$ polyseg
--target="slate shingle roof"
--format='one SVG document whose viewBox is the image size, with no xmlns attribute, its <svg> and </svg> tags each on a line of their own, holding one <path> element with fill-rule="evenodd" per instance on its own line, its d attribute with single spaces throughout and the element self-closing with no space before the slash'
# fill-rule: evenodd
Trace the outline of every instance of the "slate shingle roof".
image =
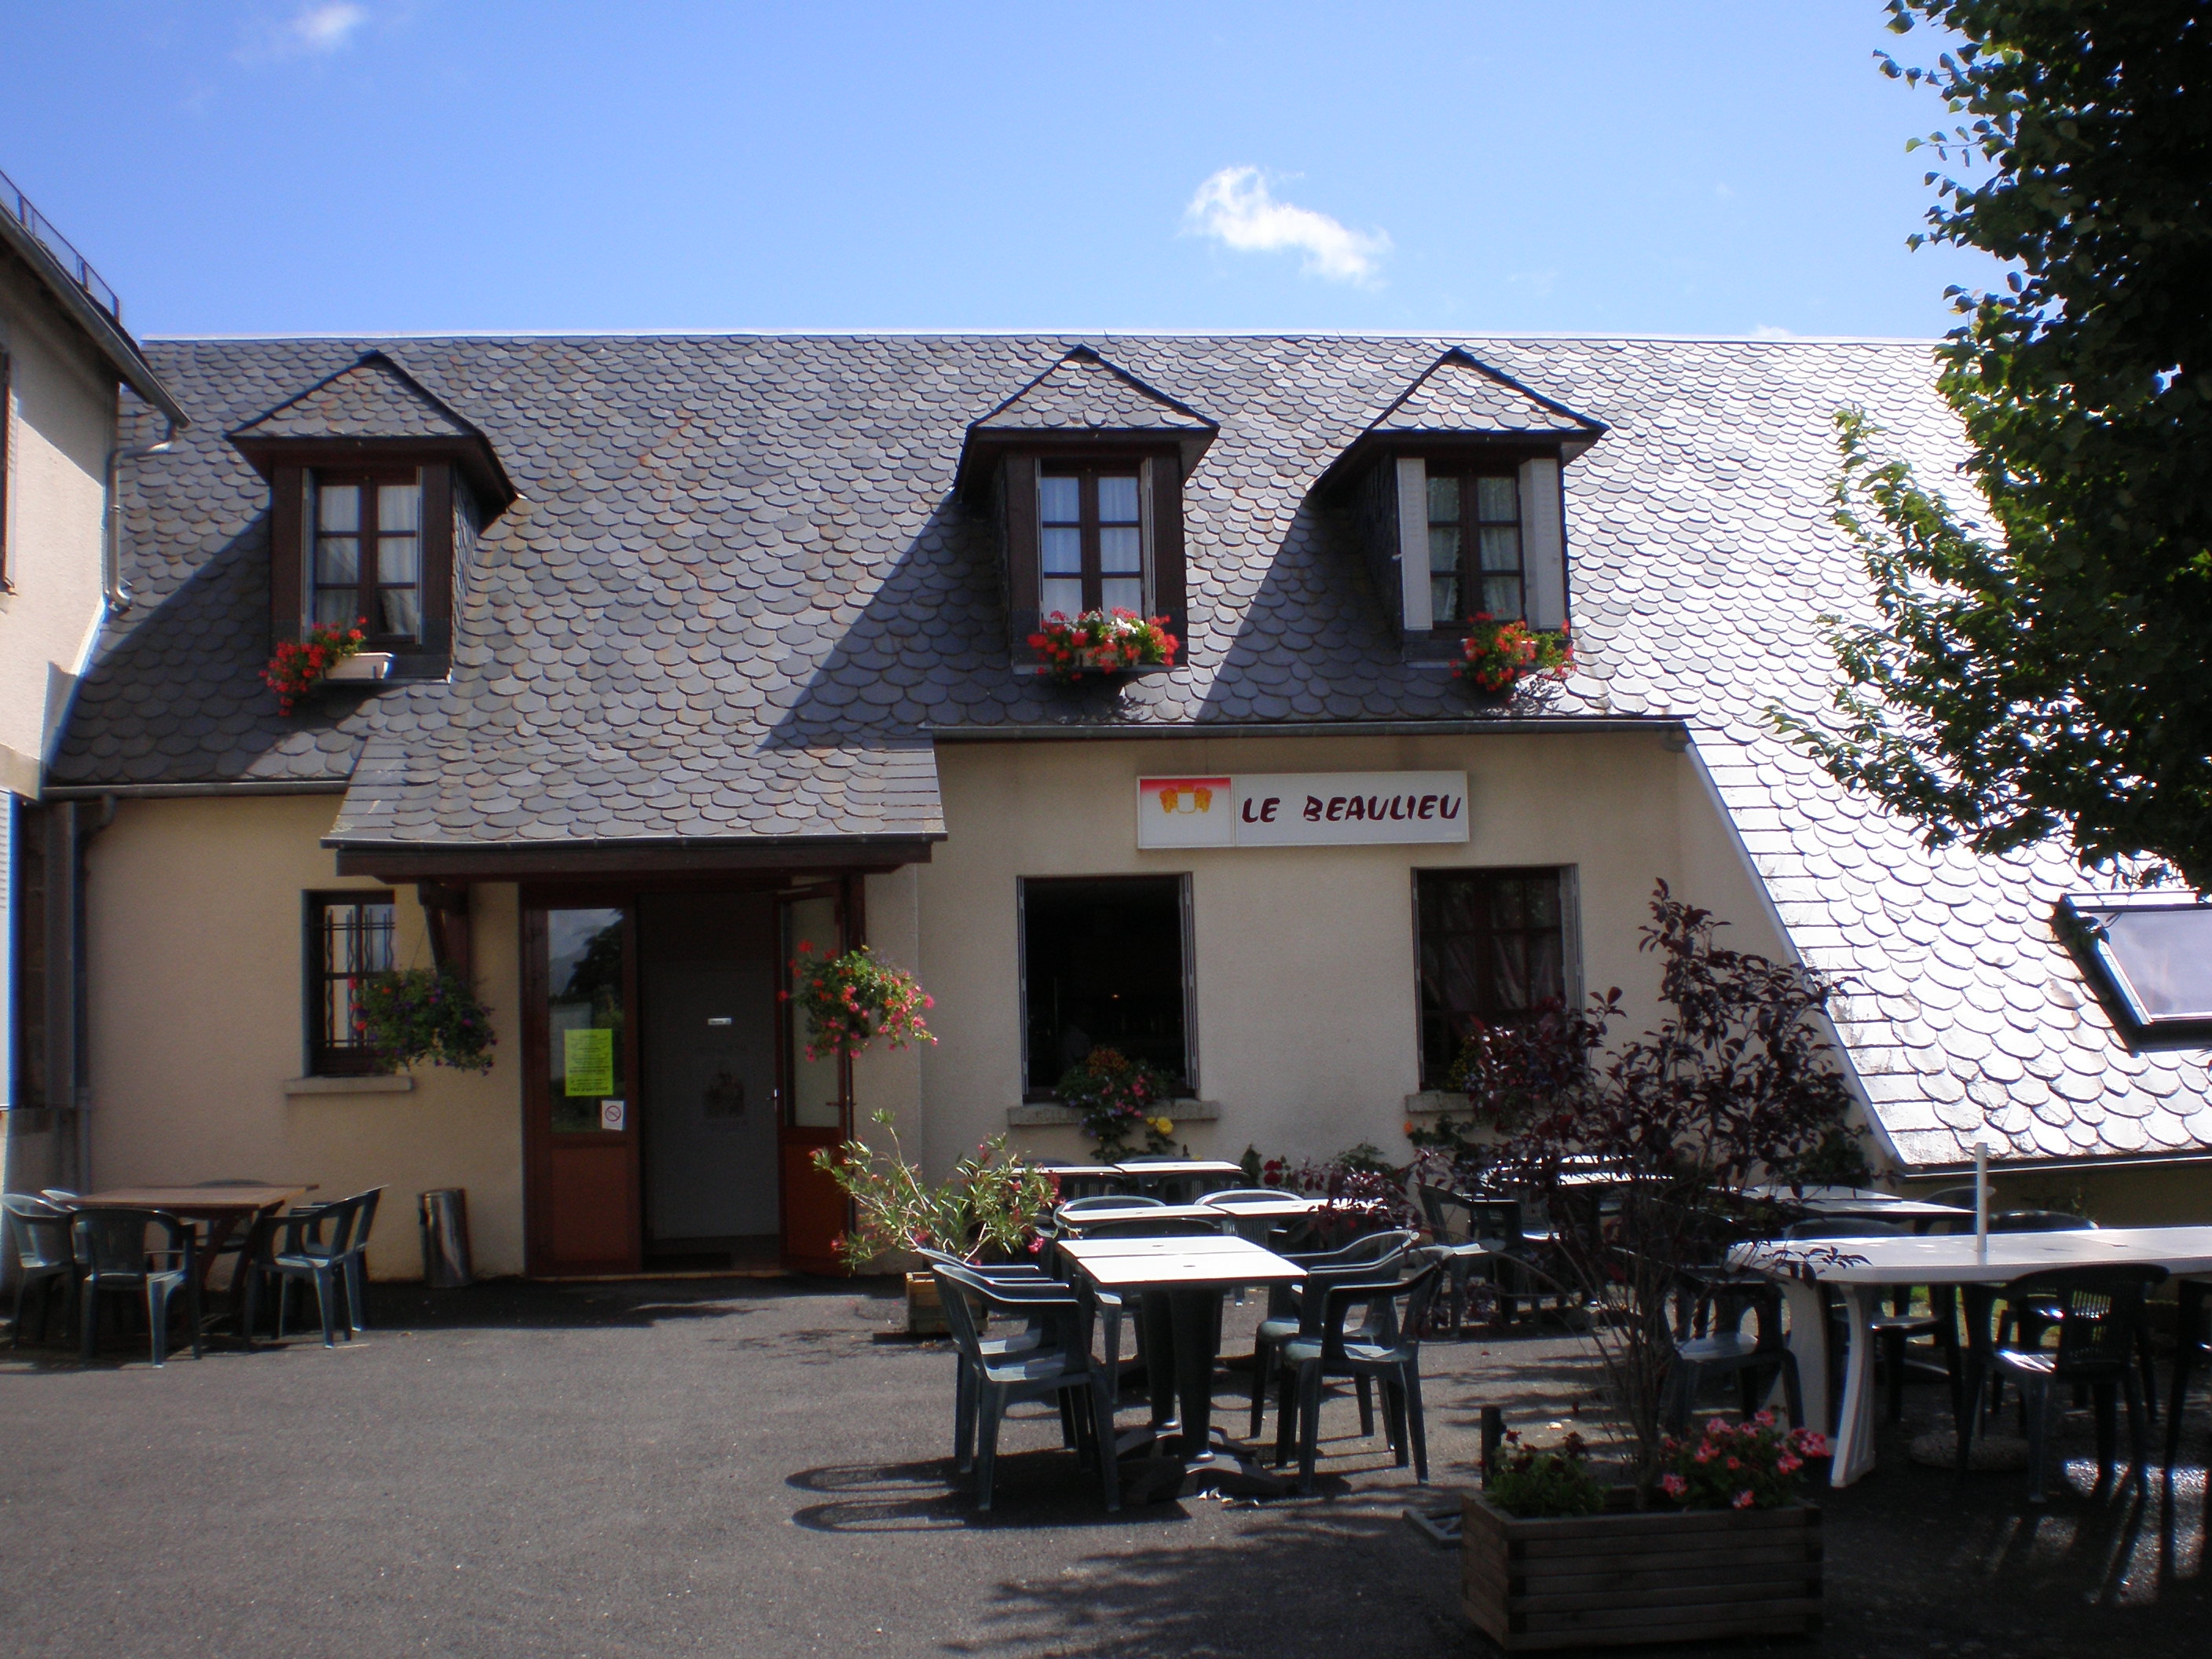
<svg viewBox="0 0 2212 1659">
<path fill-rule="evenodd" d="M 356 439 L 464 437 L 475 435 L 473 428 L 410 380 L 381 354 L 373 353 L 237 428 L 230 434 L 235 439 Z"/>
<path fill-rule="evenodd" d="M 1210 430 L 1216 423 L 1102 360 L 1095 351 L 1079 346 L 1005 403 L 975 422 L 977 432 L 1025 432 L 1039 430 L 1123 430 L 1152 428 L 1196 432 Z"/>
<path fill-rule="evenodd" d="M 365 343 L 307 340 L 155 343 L 149 355 L 198 422 L 173 454 L 136 464 L 125 479 L 126 571 L 140 602 L 103 641 L 53 773 L 58 784 L 356 778 L 337 827 L 349 840 L 440 845 L 939 831 L 932 730 L 1117 721 L 1148 726 L 1441 719 L 1468 709 L 1437 666 L 1402 663 L 1341 521 L 1309 495 L 1316 478 L 1454 347 L 1611 430 L 1566 472 L 1573 614 L 1585 671 L 1534 716 L 1680 716 L 1801 952 L 1853 983 L 1841 1029 L 1889 1139 L 1909 1163 L 1960 1161 L 1979 1136 L 2016 1159 L 2212 1151 L 2212 1085 L 2204 1053 L 2128 1054 L 2054 934 L 2051 906 L 2081 878 L 2057 848 L 2000 860 L 1924 850 L 1902 826 L 1838 788 L 1766 728 L 1767 705 L 1817 712 L 1825 699 L 1821 613 L 1864 614 L 1864 576 L 1827 514 L 1835 409 L 1858 404 L 1930 477 L 1946 477 L 1962 451 L 1923 344 L 1865 343 L 1266 337 L 649 337 L 386 340 L 384 352 L 490 439 L 523 496 L 486 532 L 458 611 L 452 682 L 327 700 L 283 720 L 254 675 L 267 650 L 265 486 L 219 434 L 349 366 Z M 1116 693 L 1066 693 L 1012 669 L 988 522 L 949 494 L 966 429 L 1086 344 L 1221 429 L 1186 486 L 1190 626 L 1184 661 Z"/>
<path fill-rule="evenodd" d="M 1540 395 L 1489 368 L 1461 349 L 1446 352 L 1430 371 L 1371 425 L 1376 433 L 1472 433 L 1595 439 L 1604 430 L 1600 424 Z"/>
</svg>

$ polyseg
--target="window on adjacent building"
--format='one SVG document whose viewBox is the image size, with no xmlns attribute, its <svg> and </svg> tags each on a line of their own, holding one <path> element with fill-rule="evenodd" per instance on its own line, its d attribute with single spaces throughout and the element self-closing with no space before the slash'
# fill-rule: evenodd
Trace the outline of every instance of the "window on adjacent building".
<svg viewBox="0 0 2212 1659">
<path fill-rule="evenodd" d="M 1032 1096 L 1049 1095 L 1061 1075 L 1096 1047 L 1109 1047 L 1161 1070 L 1184 1089 L 1195 1087 L 1195 1063 L 1191 1037 L 1188 887 L 1185 877 L 1030 878 L 1020 884 L 1024 953 L 1026 1091 Z"/>
<path fill-rule="evenodd" d="M 2118 997 L 2130 1023 L 2148 1035 L 2212 1025 L 2212 905 L 2148 894 L 2069 896 L 2063 905 L 2090 959 Z"/>
<path fill-rule="evenodd" d="M 422 522 L 421 483 L 415 471 L 356 473 L 324 471 L 313 475 L 307 616 L 313 623 L 344 626 L 363 619 L 371 646 L 414 643 L 422 633 Z"/>
<path fill-rule="evenodd" d="M 309 1073 L 313 1075 L 360 1075 L 378 1071 L 379 1060 L 354 1027 L 362 983 L 368 975 L 395 967 L 396 905 L 391 891 L 360 890 L 307 895 L 306 941 Z"/>
<path fill-rule="evenodd" d="M 1134 462 L 1115 465 L 1045 465 L 1037 480 L 1040 618 L 1059 612 L 1072 617 L 1085 611 L 1121 609 L 1147 615 L 1142 469 Z"/>
<path fill-rule="evenodd" d="M 1510 1022 L 1567 995 L 1569 946 L 1565 872 L 1556 869 L 1417 871 L 1416 889 L 1422 1087 L 1449 1087 L 1449 1073 L 1474 1024 Z"/>
<path fill-rule="evenodd" d="M 1500 619 L 1516 619 L 1524 616 L 1523 577 L 1519 482 L 1516 473 L 1455 471 L 1431 462 L 1425 472 L 1432 626 L 1452 629 L 1480 613 Z"/>
</svg>

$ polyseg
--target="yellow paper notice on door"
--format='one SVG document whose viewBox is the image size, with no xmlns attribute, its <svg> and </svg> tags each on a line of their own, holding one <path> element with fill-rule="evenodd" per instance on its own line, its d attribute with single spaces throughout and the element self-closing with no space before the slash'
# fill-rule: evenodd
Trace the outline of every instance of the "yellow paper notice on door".
<svg viewBox="0 0 2212 1659">
<path fill-rule="evenodd" d="M 565 1094 L 569 1097 L 606 1097 L 615 1091 L 613 1031 L 604 1028 L 570 1029 L 563 1032 Z"/>
</svg>

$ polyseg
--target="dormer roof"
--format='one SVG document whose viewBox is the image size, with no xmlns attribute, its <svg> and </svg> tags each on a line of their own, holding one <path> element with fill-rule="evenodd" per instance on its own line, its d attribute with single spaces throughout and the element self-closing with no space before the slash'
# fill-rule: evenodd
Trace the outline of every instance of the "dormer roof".
<svg viewBox="0 0 2212 1659">
<path fill-rule="evenodd" d="M 968 428 L 957 487 L 964 492 L 977 488 L 987 475 L 987 459 L 1009 447 L 1077 447 L 1101 443 L 1173 441 L 1182 451 L 1186 475 L 1218 433 L 1218 423 L 1105 359 L 1091 347 L 1079 346 Z"/>
<path fill-rule="evenodd" d="M 1349 477 L 1373 449 L 1414 440 L 1449 445 L 1535 444 L 1559 447 L 1562 459 L 1573 459 L 1607 433 L 1607 425 L 1544 395 L 1456 347 L 1445 351 L 1364 430 L 1324 474 L 1320 484 L 1324 489 Z"/>
<path fill-rule="evenodd" d="M 384 353 L 374 350 L 229 432 L 228 439 L 265 477 L 279 461 L 289 458 L 308 464 L 369 463 L 383 454 L 428 453 L 449 455 L 460 464 L 490 518 L 503 511 L 517 495 L 489 440 L 477 427 L 426 388 Z"/>
</svg>

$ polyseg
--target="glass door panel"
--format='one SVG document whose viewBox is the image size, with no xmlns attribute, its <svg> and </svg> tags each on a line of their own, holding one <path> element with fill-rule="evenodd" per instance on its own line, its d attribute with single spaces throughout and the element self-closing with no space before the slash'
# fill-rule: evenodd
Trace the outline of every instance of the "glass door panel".
<svg viewBox="0 0 2212 1659">
<path fill-rule="evenodd" d="M 784 1002 L 790 1082 L 786 1121 L 794 1127 L 837 1129 L 843 1125 L 842 1066 L 837 1055 L 826 1054 L 810 1060 L 806 1053 L 807 1019 L 795 1000 Z M 786 970 L 804 948 L 817 958 L 838 955 L 842 948 L 837 901 L 833 895 L 787 899 L 784 908 Z"/>
<path fill-rule="evenodd" d="M 625 1041 L 625 912 L 619 908 L 548 910 L 546 920 L 546 969 L 550 1129 L 555 1134 L 621 1132 L 628 1127 Z"/>
<path fill-rule="evenodd" d="M 635 1000 L 634 920 L 628 906 L 532 903 L 524 909 L 524 1134 L 527 1267 L 534 1275 L 561 1275 L 635 1273 L 641 1262 L 637 1080 L 633 1011 Z"/>
</svg>

